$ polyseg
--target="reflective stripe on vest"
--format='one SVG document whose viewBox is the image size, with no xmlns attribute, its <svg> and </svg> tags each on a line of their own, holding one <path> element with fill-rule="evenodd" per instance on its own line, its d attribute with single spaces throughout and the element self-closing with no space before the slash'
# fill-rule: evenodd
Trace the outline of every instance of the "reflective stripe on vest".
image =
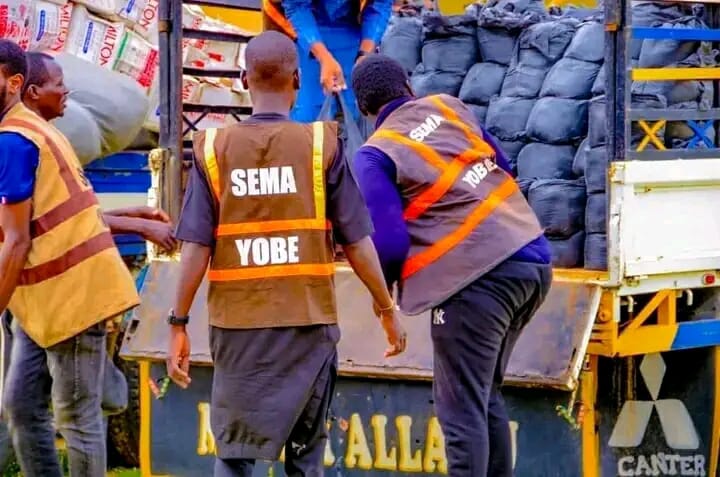
<svg viewBox="0 0 720 477">
<path fill-rule="evenodd" d="M 313 122 L 313 151 L 312 155 L 313 189 L 315 218 L 307 219 L 295 219 L 223 224 L 218 224 L 215 234 L 218 237 L 234 235 L 262 233 L 297 230 L 330 230 L 330 222 L 325 218 L 326 210 L 323 160 L 324 128 L 323 122 Z M 327 276 L 334 274 L 334 263 L 327 264 L 304 264 L 264 266 L 244 269 L 210 270 L 208 274 L 209 281 L 226 281 L 255 279 L 265 277 L 300 276 L 304 275 Z M 218 164 L 214 144 L 217 133 L 216 129 L 207 129 L 203 152 L 206 171 L 214 194 L 219 203 L 221 199 L 221 193 Z"/>
<path fill-rule="evenodd" d="M 263 10 L 266 15 L 290 37 L 295 41 L 297 38 L 297 32 L 281 10 L 277 8 L 274 1 L 270 0 L 263 0 Z M 359 13 L 362 13 L 368 2 L 368 0 L 361 0 L 360 3 Z"/>
<path fill-rule="evenodd" d="M 426 144 L 416 141 L 394 131 L 382 129 L 375 133 L 375 137 L 386 139 L 410 148 L 425 161 L 440 172 L 439 177 L 408 204 L 404 212 L 405 221 L 417 220 L 434 204 L 438 202 L 453 186 L 468 165 L 484 157 L 491 157 L 495 155 L 494 150 L 466 124 L 461 120 L 456 112 L 445 104 L 439 96 L 427 98 L 436 106 L 446 122 L 463 132 L 471 145 L 448 162 L 435 150 Z M 497 187 L 472 211 L 468 215 L 461 226 L 415 255 L 408 257 L 403 266 L 402 278 L 406 279 L 440 258 L 460 243 L 504 201 L 518 190 L 513 178 L 509 177 Z"/>
<path fill-rule="evenodd" d="M 41 216 L 30 221 L 30 234 L 33 239 L 43 235 L 81 212 L 99 204 L 92 189 L 83 191 L 76 180 L 59 146 L 50 135 L 45 132 L 36 124 L 20 119 L 11 118 L 3 123 L 3 127 L 13 127 L 27 130 L 43 137 L 53 157 L 57 163 L 60 176 L 70 195 L 68 199 Z M 72 267 L 89 258 L 109 248 L 116 247 L 111 232 L 104 232 L 85 241 L 66 251 L 60 256 L 52 260 L 22 271 L 18 282 L 20 286 L 33 285 L 55 277 Z"/>
</svg>

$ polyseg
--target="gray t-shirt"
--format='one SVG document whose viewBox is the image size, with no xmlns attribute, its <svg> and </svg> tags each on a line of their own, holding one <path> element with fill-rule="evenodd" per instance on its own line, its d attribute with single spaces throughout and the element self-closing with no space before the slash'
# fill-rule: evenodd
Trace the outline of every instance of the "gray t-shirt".
<svg viewBox="0 0 720 477">
<path fill-rule="evenodd" d="M 340 244 L 351 244 L 371 235 L 373 231 L 372 223 L 360 190 L 344 157 L 342 144 L 339 139 L 336 156 L 326 175 L 327 217 L 332 224 L 335 240 Z M 215 239 L 214 232 L 218 223 L 218 214 L 214 199 L 203 171 L 193 163 L 186 189 L 182 211 L 175 237 L 182 241 L 196 243 L 210 247 L 214 247 Z M 260 123 L 264 122 L 287 121 L 287 116 L 269 113 L 252 115 L 246 122 Z"/>
</svg>

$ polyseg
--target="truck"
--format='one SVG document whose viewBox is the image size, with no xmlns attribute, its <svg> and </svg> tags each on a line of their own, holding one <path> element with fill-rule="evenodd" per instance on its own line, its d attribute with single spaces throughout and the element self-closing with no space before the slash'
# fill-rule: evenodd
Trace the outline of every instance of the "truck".
<svg viewBox="0 0 720 477">
<path fill-rule="evenodd" d="M 720 475 L 720 212 L 720 149 L 714 139 L 704 140 L 702 127 L 693 128 L 706 147 L 666 148 L 656 133 L 669 120 L 697 126 L 720 119 L 717 97 L 711 109 L 698 111 L 676 108 L 646 109 L 633 102 L 631 82 L 720 79 L 720 67 L 634 68 L 630 50 L 634 39 L 720 42 L 720 29 L 634 27 L 631 0 L 606 0 L 603 7 L 607 146 L 607 270 L 555 269 L 550 295 L 522 335 L 511 358 L 504 391 L 511 420 L 514 470 L 519 477 Z M 382 359 L 383 335 L 371 317 L 371 299 L 346 263 L 337 261 L 336 290 L 342 339 L 339 344 L 339 378 L 328 422 L 330 437 L 325 455 L 326 476 L 436 475 L 448 473 L 443 433 L 432 407 L 432 346 L 428 314 L 401 318 L 408 332 L 409 350 L 393 360 Z M 119 345 L 124 368 L 134 384 L 136 404 L 114 424 L 126 456 L 139 464 L 142 477 L 165 475 L 190 477 L 211 475 L 215 442 L 210 425 L 211 360 L 207 333 L 206 282 L 191 308 L 192 384 L 188 391 L 167 385 L 164 360 L 169 336 L 165 320 L 179 276 L 178 254 L 167 256 L 148 245 L 149 262 L 138 280 L 143 303 L 128 316 Z M 196 127 L 198 114 L 221 113 L 241 119 L 251 112 L 249 107 L 182 103 L 182 75 L 238 78 L 241 70 L 212 70 L 182 66 L 182 39 L 212 38 L 217 41 L 248 42 L 248 35 L 203 31 L 181 26 L 183 2 L 229 9 L 258 11 L 262 5 L 256 0 L 160 0 L 160 46 L 161 114 L 160 147 L 150 153 L 151 184 L 148 203 L 163 207 L 176 220 L 180 213 L 185 172 L 191 161 L 186 134 Z M 254 476 L 283 475 L 281 454 L 279 462 L 258 464 Z M 195 122 L 184 116 L 195 112 Z"/>
</svg>

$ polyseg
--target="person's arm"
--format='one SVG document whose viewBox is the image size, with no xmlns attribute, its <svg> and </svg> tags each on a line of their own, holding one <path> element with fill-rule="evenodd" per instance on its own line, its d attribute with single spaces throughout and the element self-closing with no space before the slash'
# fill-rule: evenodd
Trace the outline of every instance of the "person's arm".
<svg viewBox="0 0 720 477">
<path fill-rule="evenodd" d="M 3 242 L 0 246 L 0 311 L 6 308 L 18 284 L 20 274 L 24 267 L 31 247 L 30 226 L 32 203 L 31 199 L 34 189 L 36 172 L 39 161 L 39 151 L 31 141 L 16 133 L 0 133 L 0 230 Z"/>
<path fill-rule="evenodd" d="M 186 189 L 181 215 L 175 235 L 183 244 L 180 262 L 180 280 L 177 286 L 173 309 L 175 316 L 183 317 L 188 315 L 196 294 L 208 267 L 214 245 L 214 232 L 217 226 L 217 212 L 213 196 L 205 177 L 194 162 Z M 189 373 L 190 342 L 185 325 L 172 325 L 170 333 L 170 342 L 167 363 L 168 374 L 181 388 L 186 388 L 191 382 Z"/>
<path fill-rule="evenodd" d="M 395 306 L 390 293 L 385 283 L 379 260 L 370 236 L 373 230 L 371 222 L 360 191 L 342 151 L 342 144 L 339 140 L 336 156 L 327 174 L 327 217 L 331 221 L 336 241 L 341 245 L 350 265 L 373 297 L 375 314 L 379 317 L 390 346 L 385 353 L 386 358 L 403 352 L 406 346 L 406 335 L 395 313 Z"/>
<path fill-rule="evenodd" d="M 5 310 L 18 284 L 19 278 L 27 259 L 31 247 L 30 228 L 30 222 L 32 206 L 31 199 L 13 204 L 0 204 L 0 227 L 4 235 L 3 243 L 0 249 L 0 310 Z"/>
<path fill-rule="evenodd" d="M 362 31 L 362 39 L 359 50 L 364 54 L 372 53 L 380 42 L 385 31 L 392 12 L 393 0 L 370 0 L 362 13 L 361 27 Z"/>
<path fill-rule="evenodd" d="M 163 248 L 165 251 L 170 252 L 176 247 L 177 243 L 173 235 L 173 227 L 171 223 L 159 220 L 153 220 L 136 216 L 113 213 L 118 211 L 103 212 L 103 218 L 113 234 L 136 234 L 153 243 Z"/>
<path fill-rule="evenodd" d="M 357 151 L 354 164 L 357 179 L 375 229 L 372 239 L 378 254 L 388 288 L 392 288 L 396 281 L 400 278 L 402 267 L 408 254 L 410 246 L 410 240 L 403 214 L 403 206 L 402 199 L 396 185 L 396 168 L 392 160 L 378 149 L 370 146 L 363 146 Z"/>
<path fill-rule="evenodd" d="M 329 51 L 322 38 L 313 11 L 312 0 L 283 0 L 282 5 L 289 21 L 297 34 L 297 41 L 302 51 L 310 51 L 320 64 L 321 68 L 319 81 L 327 94 L 331 91 L 338 91 L 346 88 L 345 81 L 341 66 Z"/>
</svg>

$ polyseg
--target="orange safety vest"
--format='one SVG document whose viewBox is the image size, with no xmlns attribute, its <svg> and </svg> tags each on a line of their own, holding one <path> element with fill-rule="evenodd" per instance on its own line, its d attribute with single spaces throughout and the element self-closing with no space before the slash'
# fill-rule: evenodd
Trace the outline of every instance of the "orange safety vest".
<svg viewBox="0 0 720 477">
<path fill-rule="evenodd" d="M 210 129 L 196 134 L 193 141 L 195 157 L 206 177 L 217 203 L 218 221 L 214 251 L 208 275 L 209 285 L 208 303 L 211 325 L 227 328 L 250 328 L 295 326 L 336 323 L 336 313 L 333 280 L 334 274 L 334 257 L 330 223 L 326 217 L 326 171 L 335 158 L 337 130 L 336 123 L 303 124 L 288 122 L 271 123 L 245 123 L 222 129 Z"/>
<path fill-rule="evenodd" d="M 542 230 L 534 213 L 520 192 L 516 182 L 495 163 L 495 152 L 484 140 L 473 114 L 459 99 L 446 95 L 436 95 L 408 102 L 391 113 L 366 143 L 382 150 L 396 165 L 398 187 L 406 205 L 404 215 L 411 241 L 411 249 L 402 270 L 399 305 L 407 314 L 418 314 L 441 303 L 541 235 Z"/>
<path fill-rule="evenodd" d="M 269 29 L 278 30 L 284 33 L 294 40 L 297 40 L 297 33 L 290 21 L 286 18 L 282 4 L 282 0 L 263 0 L 263 9 L 265 28 L 267 30 Z M 361 14 L 367 5 L 369 0 L 360 0 L 359 13 Z"/>
<path fill-rule="evenodd" d="M 0 123 L 0 131 L 17 133 L 31 141 L 39 148 L 39 160 L 32 202 L 32 214 L 30 226 L 31 248 L 17 288 L 10 301 L 9 308 L 24 330 L 39 346 L 48 347 L 72 337 L 100 322 L 136 306 L 139 301 L 132 276 L 122 260 L 108 228 L 104 223 L 96 197 L 69 142 L 56 128 L 19 103 L 7 113 Z"/>
</svg>

